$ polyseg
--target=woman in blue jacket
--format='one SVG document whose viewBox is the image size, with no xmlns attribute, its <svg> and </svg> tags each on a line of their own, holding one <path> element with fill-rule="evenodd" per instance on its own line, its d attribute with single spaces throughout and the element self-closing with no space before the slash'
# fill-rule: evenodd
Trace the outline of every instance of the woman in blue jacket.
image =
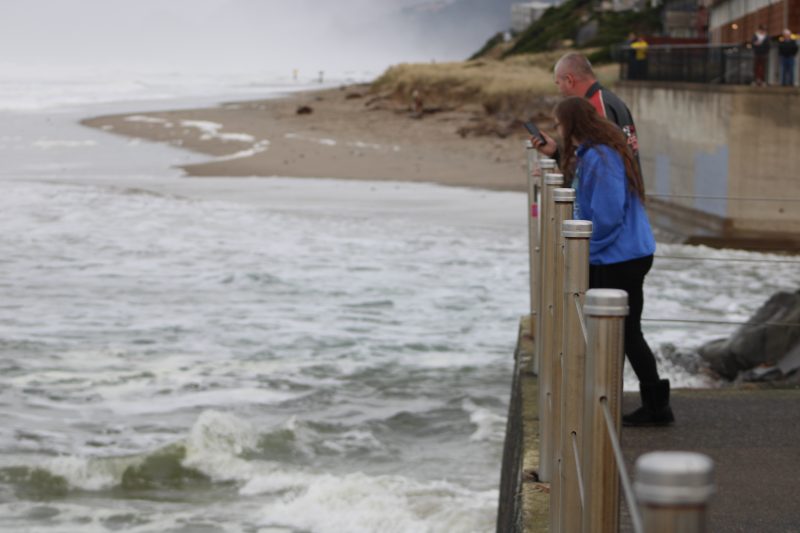
<svg viewBox="0 0 800 533">
<path fill-rule="evenodd" d="M 555 109 L 556 126 L 564 143 L 561 167 L 569 184 L 576 189 L 575 219 L 591 220 L 593 227 L 590 243 L 590 287 L 622 289 L 628 293 L 630 311 L 625 322 L 625 353 L 639 380 L 642 407 L 623 417 L 623 425 L 668 425 L 675 420 L 669 404 L 669 380 L 660 379 L 654 356 L 643 335 L 641 328 L 644 278 L 652 266 L 655 242 L 644 206 L 645 197 L 643 181 L 636 160 L 623 132 L 612 123 L 598 115 L 591 103 L 580 97 L 571 97 L 560 102 Z"/>
</svg>

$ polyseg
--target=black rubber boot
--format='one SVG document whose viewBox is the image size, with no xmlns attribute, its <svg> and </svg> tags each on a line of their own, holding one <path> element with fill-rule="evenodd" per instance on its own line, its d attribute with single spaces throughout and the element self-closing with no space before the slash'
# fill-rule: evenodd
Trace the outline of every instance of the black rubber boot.
<svg viewBox="0 0 800 533">
<path fill-rule="evenodd" d="M 633 412 L 622 417 L 623 426 L 664 426 L 672 424 L 675 419 L 669 403 L 670 384 L 668 380 L 663 379 L 654 383 L 640 383 L 640 394 L 643 405 Z"/>
</svg>

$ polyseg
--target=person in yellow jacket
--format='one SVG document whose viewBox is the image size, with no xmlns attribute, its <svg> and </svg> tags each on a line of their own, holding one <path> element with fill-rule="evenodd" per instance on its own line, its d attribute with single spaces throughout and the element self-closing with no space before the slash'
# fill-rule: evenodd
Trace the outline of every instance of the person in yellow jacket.
<svg viewBox="0 0 800 533">
<path fill-rule="evenodd" d="M 630 45 L 633 55 L 629 70 L 629 79 L 647 79 L 647 56 L 648 42 L 639 34 L 634 41 Z"/>
</svg>

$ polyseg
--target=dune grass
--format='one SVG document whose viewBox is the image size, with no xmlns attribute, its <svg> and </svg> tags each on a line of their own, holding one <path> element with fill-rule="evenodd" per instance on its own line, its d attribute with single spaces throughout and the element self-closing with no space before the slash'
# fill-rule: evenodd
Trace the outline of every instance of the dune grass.
<svg viewBox="0 0 800 533">
<path fill-rule="evenodd" d="M 481 105 L 487 113 L 521 117 L 529 113 L 532 101 L 556 96 L 557 92 L 552 75 L 552 67 L 565 50 L 539 53 L 515 55 L 504 60 L 488 59 L 479 59 L 460 62 L 416 64 L 402 64 L 391 67 L 373 83 L 373 91 L 389 94 L 397 100 L 410 101 L 414 91 L 418 91 L 427 106 L 454 108 L 469 104 Z M 602 83 L 615 79 L 618 67 L 614 65 L 605 65 L 598 68 L 597 73 Z"/>
</svg>

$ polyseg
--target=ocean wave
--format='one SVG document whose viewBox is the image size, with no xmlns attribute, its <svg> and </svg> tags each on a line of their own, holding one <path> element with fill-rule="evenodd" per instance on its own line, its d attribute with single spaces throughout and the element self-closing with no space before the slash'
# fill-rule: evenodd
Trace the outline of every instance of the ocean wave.
<svg viewBox="0 0 800 533">
<path fill-rule="evenodd" d="M 341 427 L 324 427 L 317 423 L 302 423 L 293 418 L 263 433 L 251 422 L 235 415 L 215 410 L 207 410 L 200 415 L 185 438 L 152 451 L 124 456 L 96 457 L 62 455 L 42 458 L 33 462 L 18 461 L 10 464 L 6 460 L 0 468 L 0 483 L 12 484 L 21 498 L 34 500 L 61 497 L 75 490 L 86 491 L 180 489 L 190 486 L 194 488 L 221 483 L 249 484 L 254 477 L 277 476 L 284 478 L 300 475 L 310 458 L 321 455 L 361 455 L 385 450 L 385 446 L 371 431 Z"/>
<path fill-rule="evenodd" d="M 506 417 L 500 415 L 485 407 L 479 406 L 470 400 L 466 399 L 462 403 L 462 407 L 469 415 L 470 423 L 476 427 L 475 432 L 470 436 L 470 440 L 477 441 L 481 441 L 502 442 L 505 434 L 506 422 Z"/>
<path fill-rule="evenodd" d="M 0 467 L 0 481 L 16 486 L 18 496 L 27 499 L 45 499 L 64 496 L 71 491 L 105 491 L 118 488 L 125 490 L 180 489 L 186 486 L 194 487 L 215 482 L 248 481 L 253 467 L 243 456 L 246 452 L 255 450 L 259 442 L 260 435 L 251 424 L 233 415 L 211 410 L 202 413 L 185 439 L 150 452 L 116 457 L 100 457 L 62 456 L 41 459 L 32 464 L 21 463 Z"/>
<path fill-rule="evenodd" d="M 371 533 L 377 531 L 395 533 L 483 532 L 491 530 L 493 525 L 492 511 L 496 505 L 498 494 L 496 490 L 482 491 L 471 491 L 447 482 L 422 483 L 400 476 L 369 476 L 359 472 L 342 476 L 319 475 L 307 480 L 303 487 L 292 491 L 284 491 L 282 495 L 264 507 L 262 525 L 267 526 L 285 526 L 320 533 Z M 257 494 L 287 488 L 276 485 L 276 479 L 257 477 L 241 490 L 243 494 Z"/>
<path fill-rule="evenodd" d="M 54 519 L 61 512 L 62 502 L 76 491 L 104 493 L 110 496 L 134 496 L 145 500 L 165 497 L 165 491 L 196 491 L 220 486 L 250 499 L 259 498 L 258 517 L 248 518 L 259 523 L 260 530 L 305 530 L 321 533 L 346 531 L 354 533 L 378 531 L 405 532 L 489 531 L 497 496 L 497 490 L 470 490 L 459 484 L 442 481 L 420 481 L 398 475 L 370 475 L 359 472 L 339 474 L 274 460 L 275 448 L 297 446 L 305 425 L 293 418 L 263 434 L 249 421 L 231 414 L 212 410 L 201 414 L 185 439 L 144 454 L 109 458 L 57 457 L 44 459 L 35 464 L 20 464 L 0 467 L 0 486 L 11 486 L 17 499 L 23 502 L 54 502 L 49 508 Z M 329 443 L 336 453 L 346 453 L 348 447 L 382 447 L 375 435 L 368 431 L 352 430 L 343 433 Z M 94 514 L 93 522 L 108 520 L 127 520 L 128 514 L 118 513 L 111 516 Z"/>
</svg>

